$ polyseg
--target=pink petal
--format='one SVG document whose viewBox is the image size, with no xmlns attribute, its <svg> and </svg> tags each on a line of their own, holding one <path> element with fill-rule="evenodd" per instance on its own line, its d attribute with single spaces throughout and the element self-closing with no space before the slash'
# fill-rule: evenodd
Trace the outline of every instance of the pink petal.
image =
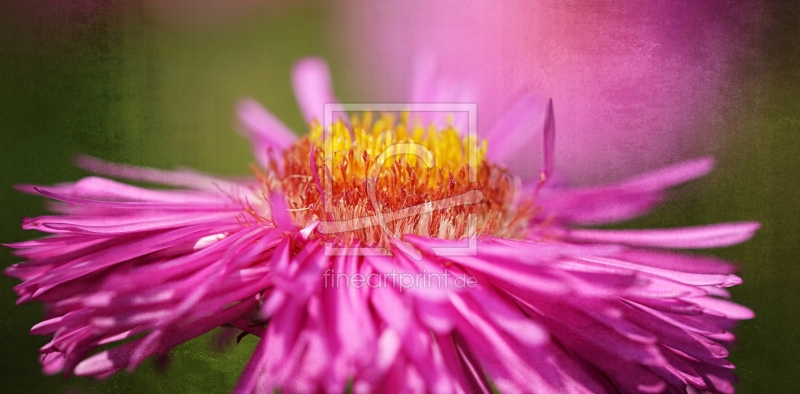
<svg viewBox="0 0 800 394">
<path fill-rule="evenodd" d="M 520 98 L 492 127 L 485 137 L 489 141 L 487 155 L 492 160 L 508 167 L 514 175 L 518 176 L 524 181 L 535 179 L 537 167 L 531 156 L 536 152 L 541 157 L 545 156 L 541 150 L 542 145 L 537 138 L 540 134 L 546 113 L 543 102 L 538 96 L 528 93 Z"/>
<path fill-rule="evenodd" d="M 612 223 L 633 218 L 647 212 L 664 199 L 664 189 L 695 179 L 708 173 L 713 166 L 713 159 L 706 157 L 670 166 L 609 185 L 572 189 L 545 187 L 539 194 L 540 203 L 548 214 L 553 214 L 565 222 L 590 225 Z M 538 185 L 530 185 L 531 193 Z"/>
<path fill-rule="evenodd" d="M 572 240 L 586 242 L 620 243 L 630 245 L 669 248 L 701 249 L 723 247 L 737 244 L 745 241 L 752 237 L 760 225 L 754 222 L 737 222 L 684 228 L 647 230 L 595 230 L 581 229 L 569 230 L 566 235 Z"/>
<path fill-rule="evenodd" d="M 92 376 L 115 371 L 125 368 L 134 355 L 133 351 L 141 343 L 141 339 L 101 352 L 79 363 L 74 369 L 74 373 L 79 376 Z M 158 351 L 164 351 L 180 343 L 197 336 L 230 320 L 252 306 L 255 300 L 250 300 L 230 307 L 204 319 L 186 325 L 183 331 L 171 335 L 158 347 Z"/>
<path fill-rule="evenodd" d="M 254 156 L 262 166 L 266 168 L 268 164 L 267 150 L 272 149 L 281 151 L 289 147 L 297 140 L 297 136 L 286 126 L 278 119 L 254 100 L 250 99 L 244 99 L 237 105 L 237 115 L 240 123 L 239 130 L 250 142 L 252 147 Z"/>
<path fill-rule="evenodd" d="M 292 72 L 292 81 L 297 101 L 306 122 L 316 121 L 322 123 L 324 119 L 324 108 L 325 104 L 334 104 L 339 102 L 334 96 L 330 74 L 326 62 L 320 58 L 306 58 L 296 64 Z"/>
<path fill-rule="evenodd" d="M 83 155 L 79 155 L 75 160 L 78 166 L 87 170 L 110 176 L 178 187 L 186 187 L 191 189 L 213 191 L 219 190 L 220 186 L 225 186 L 229 183 L 224 180 L 190 170 L 181 169 L 183 170 L 168 171 L 150 168 L 114 163 Z"/>
</svg>

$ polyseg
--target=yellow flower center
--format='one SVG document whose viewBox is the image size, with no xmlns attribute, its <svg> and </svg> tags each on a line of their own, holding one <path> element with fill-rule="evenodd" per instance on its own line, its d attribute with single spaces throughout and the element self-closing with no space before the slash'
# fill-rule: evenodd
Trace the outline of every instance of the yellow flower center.
<svg viewBox="0 0 800 394">
<path fill-rule="evenodd" d="M 277 191 L 285 196 L 295 222 L 302 225 L 321 220 L 320 233 L 347 246 L 369 246 L 386 247 L 391 238 L 411 234 L 447 239 L 457 239 L 490 235 L 507 238 L 523 238 L 534 209 L 527 199 L 519 199 L 516 180 L 503 169 L 486 160 L 487 143 L 470 136 L 463 137 L 452 127 L 437 128 L 433 126 L 412 125 L 408 115 L 375 114 L 368 112 L 352 118 L 349 125 L 339 119 L 327 129 L 315 122 L 310 125 L 310 134 L 273 159 L 266 173 L 259 173 L 261 187 L 269 192 Z"/>
</svg>

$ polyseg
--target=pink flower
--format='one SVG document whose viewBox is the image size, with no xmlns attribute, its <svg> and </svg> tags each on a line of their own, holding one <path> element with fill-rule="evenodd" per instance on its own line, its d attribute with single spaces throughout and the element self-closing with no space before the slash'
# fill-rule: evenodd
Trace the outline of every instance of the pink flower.
<svg viewBox="0 0 800 394">
<path fill-rule="evenodd" d="M 706 151 L 723 136 L 718 120 L 737 102 L 731 87 L 737 61 L 756 44 L 748 32 L 758 28 L 761 18 L 757 5 L 715 0 L 706 1 L 660 0 L 644 2 L 551 1 L 521 0 L 492 1 L 422 0 L 376 2 L 351 0 L 343 16 L 341 31 L 346 32 L 356 66 L 351 77 L 366 80 L 391 102 L 407 88 L 397 77 L 406 74 L 411 57 L 423 50 L 435 55 L 446 74 L 470 79 L 474 85 L 471 91 L 461 91 L 460 100 L 479 103 L 482 130 L 495 121 L 525 88 L 537 93 L 542 114 L 549 96 L 559 105 L 559 140 L 565 142 L 557 147 L 557 166 L 573 180 L 583 183 L 629 175 Z"/>
<path fill-rule="evenodd" d="M 712 168 L 711 159 L 693 160 L 613 184 L 574 190 L 551 184 L 555 124 L 550 104 L 539 133 L 515 127 L 515 120 L 529 109 L 523 100 L 485 134 L 487 146 L 453 128 L 462 121 L 423 114 L 424 128 L 413 113 L 400 115 L 366 113 L 350 120 L 325 118 L 322 104 L 335 102 L 325 63 L 311 58 L 296 66 L 293 79 L 300 106 L 311 127 L 308 137 L 298 138 L 260 105 L 247 99 L 238 108 L 243 133 L 252 141 L 258 165 L 251 180 L 229 180 L 192 172 L 135 168 L 82 157 L 79 165 L 105 175 L 173 186 L 170 190 L 141 188 L 98 177 L 47 187 L 24 186 L 20 189 L 53 199 L 55 215 L 24 220 L 23 227 L 52 234 L 47 238 L 8 245 L 27 261 L 8 268 L 7 274 L 25 281 L 15 288 L 22 302 L 35 300 L 47 304 L 47 318 L 31 330 L 54 338 L 41 349 L 45 372 L 105 377 L 123 369 L 132 370 L 147 357 L 166 354 L 175 345 L 226 324 L 261 338 L 235 392 L 342 392 L 351 383 L 354 392 L 490 392 L 491 384 L 502 392 L 592 392 L 733 391 L 733 367 L 726 359 L 735 321 L 753 317 L 751 311 L 728 300 L 726 288 L 741 283 L 728 263 L 709 257 L 669 251 L 730 246 L 752 237 L 758 223 L 731 223 L 689 228 L 645 230 L 600 230 L 580 226 L 615 222 L 641 215 L 664 199 L 667 188 L 702 176 Z M 522 183 L 515 173 L 535 164 L 513 160 L 504 141 L 521 143 L 531 139 L 523 133 L 544 139 L 543 165 L 538 177 Z M 442 96 L 436 85 L 423 84 L 415 100 Z"/>
</svg>

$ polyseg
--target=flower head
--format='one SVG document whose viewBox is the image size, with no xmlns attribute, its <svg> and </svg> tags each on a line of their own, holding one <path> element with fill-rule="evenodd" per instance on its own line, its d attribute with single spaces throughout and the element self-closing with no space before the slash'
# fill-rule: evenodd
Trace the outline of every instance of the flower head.
<svg viewBox="0 0 800 394">
<path fill-rule="evenodd" d="M 757 223 L 733 223 L 691 228 L 651 230 L 601 230 L 578 227 L 616 222 L 643 214 L 663 199 L 667 188 L 703 175 L 712 168 L 709 158 L 683 163 L 611 185 L 571 190 L 551 183 L 555 121 L 549 104 L 539 136 L 546 142 L 539 177 L 520 179 L 517 167 L 535 164 L 506 155 L 515 117 L 529 108 L 522 101 L 488 133 L 467 134 L 459 119 L 430 114 L 366 112 L 355 116 L 326 119 L 322 104 L 335 102 L 325 64 L 313 58 L 300 63 L 294 73 L 295 89 L 311 132 L 300 139 L 254 101 L 244 101 L 239 108 L 241 131 L 252 141 L 258 165 L 251 180 L 229 180 L 186 171 L 167 171 L 130 167 L 82 157 L 78 162 L 90 170 L 112 176 L 173 186 L 171 190 L 151 190 L 96 177 L 49 187 L 25 186 L 21 189 L 53 199 L 56 215 L 25 220 L 23 227 L 53 234 L 47 238 L 8 245 L 27 261 L 5 271 L 24 282 L 15 288 L 21 300 L 47 303 L 47 318 L 31 331 L 54 336 L 41 350 L 45 372 L 105 377 L 127 367 L 130 371 L 150 355 L 162 355 L 178 344 L 225 324 L 261 338 L 238 384 L 235 392 L 342 392 L 351 383 L 354 392 L 388 391 L 489 392 L 492 384 L 502 392 L 656 392 L 682 390 L 732 392 L 732 365 L 725 359 L 734 321 L 753 317 L 749 310 L 727 300 L 726 287 L 741 283 L 729 264 L 710 257 L 674 253 L 667 249 L 714 248 L 742 242 L 754 233 Z M 427 102 L 443 98 L 433 84 Z"/>
</svg>

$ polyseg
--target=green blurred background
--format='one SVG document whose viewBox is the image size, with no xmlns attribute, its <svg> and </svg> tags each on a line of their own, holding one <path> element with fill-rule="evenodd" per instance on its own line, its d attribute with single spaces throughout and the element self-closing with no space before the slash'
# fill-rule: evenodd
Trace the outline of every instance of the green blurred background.
<svg viewBox="0 0 800 394">
<path fill-rule="evenodd" d="M 12 191 L 12 183 L 48 184 L 77 179 L 86 174 L 70 165 L 76 152 L 116 161 L 162 168 L 183 166 L 218 174 L 243 174 L 251 160 L 248 145 L 233 132 L 233 107 L 241 96 L 255 97 L 296 131 L 304 128 L 290 89 L 289 73 L 293 62 L 306 55 L 322 55 L 331 63 L 339 96 L 348 101 L 360 99 L 359 81 L 346 79 L 348 62 L 335 38 L 337 11 L 331 3 L 315 1 L 280 1 L 235 15 L 223 15 L 213 22 L 213 12 L 166 17 L 140 2 L 102 4 L 86 0 L 65 9 L 44 1 L 4 1 L 0 7 L 0 226 L 0 242 L 24 240 L 36 236 L 19 228 L 21 218 L 45 214 L 43 200 Z M 800 393 L 800 280 L 800 179 L 796 167 L 800 153 L 800 8 L 789 1 L 768 3 L 757 45 L 737 65 L 730 83 L 736 83 L 736 103 L 721 122 L 712 122 L 722 137 L 712 149 L 720 164 L 711 176 L 677 190 L 676 199 L 629 226 L 674 226 L 736 220 L 759 220 L 764 227 L 751 242 L 712 253 L 739 262 L 745 284 L 733 289 L 734 299 L 754 309 L 758 317 L 737 327 L 739 342 L 731 357 L 738 369 L 740 393 Z M 148 362 L 133 375 L 119 374 L 104 382 L 41 375 L 37 350 L 48 339 L 27 334 L 43 315 L 40 305 L 14 306 L 13 280 L 2 276 L 0 280 L 0 388 L 4 392 L 229 392 L 256 343 L 251 337 L 225 351 L 214 351 L 210 335 L 179 346 L 165 371 Z M 5 267 L 17 261 L 7 249 L 0 249 L 0 265 Z"/>
</svg>

